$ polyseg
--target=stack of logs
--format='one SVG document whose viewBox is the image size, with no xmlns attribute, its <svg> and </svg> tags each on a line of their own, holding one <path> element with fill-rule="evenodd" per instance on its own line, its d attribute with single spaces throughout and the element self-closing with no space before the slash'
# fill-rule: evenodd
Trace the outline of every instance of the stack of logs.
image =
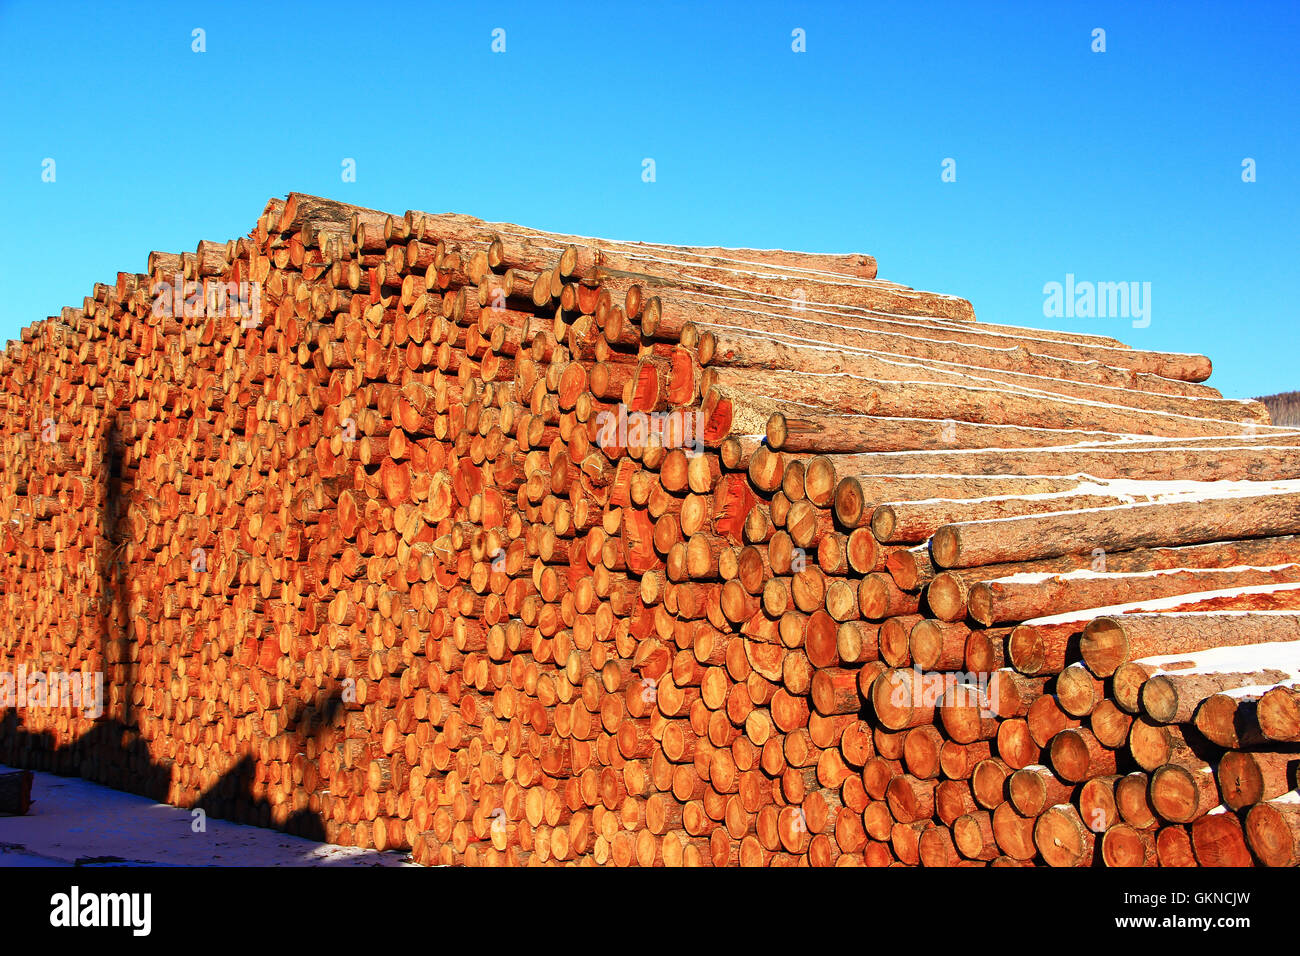
<svg viewBox="0 0 1300 956">
<path fill-rule="evenodd" d="M 104 673 L 104 713 L 0 701 L 0 762 L 68 773 L 341 844 L 410 850 L 417 862 L 478 865 L 1297 865 L 1300 843 L 1300 432 L 1271 425 L 1259 402 L 1227 400 L 1207 385 L 1207 358 L 1132 349 L 1111 338 L 976 323 L 969 302 L 877 280 L 871 257 L 609 242 L 413 211 L 399 217 L 295 193 L 269 203 L 248 238 L 165 255 L 30 329 L 0 357 L 1 671 Z"/>
</svg>

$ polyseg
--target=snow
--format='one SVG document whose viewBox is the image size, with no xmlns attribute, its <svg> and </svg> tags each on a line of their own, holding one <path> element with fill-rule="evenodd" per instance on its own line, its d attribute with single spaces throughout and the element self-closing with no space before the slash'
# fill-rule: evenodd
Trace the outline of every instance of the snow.
<svg viewBox="0 0 1300 956">
<path fill-rule="evenodd" d="M 1225 690 L 1220 692 L 1224 696 L 1242 699 L 1256 699 L 1273 688 L 1280 686 L 1296 688 L 1300 686 L 1300 677 L 1271 684 L 1253 685 Z"/>
<path fill-rule="evenodd" d="M 1140 659 L 1136 663 L 1158 668 L 1160 672 L 1175 672 L 1181 675 L 1218 673 L 1251 673 L 1267 670 L 1280 671 L 1290 675 L 1279 683 L 1300 681 L 1300 641 L 1288 641 L 1212 648 L 1188 653 L 1152 656 Z M 1276 684 L 1263 685 L 1270 687 Z"/>
<path fill-rule="evenodd" d="M 193 833 L 191 810 L 159 804 L 145 797 L 121 792 L 82 779 L 34 772 L 31 810 L 23 816 L 0 816 L 0 867 L 15 865 L 73 866 L 78 860 L 115 858 L 139 865 L 186 866 L 408 866 L 407 854 L 322 844 L 278 831 L 207 817 L 205 832 Z"/>
</svg>

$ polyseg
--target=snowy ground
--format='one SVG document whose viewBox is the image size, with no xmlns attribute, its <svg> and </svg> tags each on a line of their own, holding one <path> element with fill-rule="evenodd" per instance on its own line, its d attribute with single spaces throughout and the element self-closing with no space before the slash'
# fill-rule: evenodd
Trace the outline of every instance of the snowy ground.
<svg viewBox="0 0 1300 956">
<path fill-rule="evenodd" d="M 114 790 L 76 778 L 36 772 L 32 790 L 33 806 L 24 816 L 0 816 L 0 867 L 17 866 L 130 865 L 188 866 L 410 866 L 408 854 L 324 845 L 277 831 L 210 818 L 205 820 L 206 832 L 193 832 L 191 811 L 159 804 L 146 798 Z"/>
</svg>

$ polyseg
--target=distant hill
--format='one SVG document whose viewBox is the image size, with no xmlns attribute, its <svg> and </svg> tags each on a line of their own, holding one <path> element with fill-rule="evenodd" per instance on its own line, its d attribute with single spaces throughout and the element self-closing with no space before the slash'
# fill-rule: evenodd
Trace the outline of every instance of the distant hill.
<svg viewBox="0 0 1300 956">
<path fill-rule="evenodd" d="M 1291 391 L 1257 399 L 1268 408 L 1274 425 L 1300 426 L 1300 391 Z"/>
</svg>

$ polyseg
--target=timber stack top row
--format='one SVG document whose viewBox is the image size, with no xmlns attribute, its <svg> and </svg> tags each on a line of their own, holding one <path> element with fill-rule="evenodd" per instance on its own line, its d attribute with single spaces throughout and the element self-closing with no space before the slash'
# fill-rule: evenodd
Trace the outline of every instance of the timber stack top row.
<svg viewBox="0 0 1300 956">
<path fill-rule="evenodd" d="M 968 301 L 879 280 L 871 257 L 612 242 L 417 211 L 396 216 L 295 193 L 269 203 L 248 238 L 162 254 L 24 333 L 0 358 L 0 525 L 3 529 L 1 670 L 26 698 L 0 699 L 0 763 L 82 776 L 182 806 L 348 845 L 410 850 L 417 862 L 480 865 L 1296 865 L 1300 858 L 1300 431 L 1274 426 L 1260 402 L 1229 400 L 1207 385 L 1208 358 L 1133 349 L 1111 338 L 977 323 Z M 103 674 L 103 714 L 56 699 L 56 686 Z"/>
</svg>

